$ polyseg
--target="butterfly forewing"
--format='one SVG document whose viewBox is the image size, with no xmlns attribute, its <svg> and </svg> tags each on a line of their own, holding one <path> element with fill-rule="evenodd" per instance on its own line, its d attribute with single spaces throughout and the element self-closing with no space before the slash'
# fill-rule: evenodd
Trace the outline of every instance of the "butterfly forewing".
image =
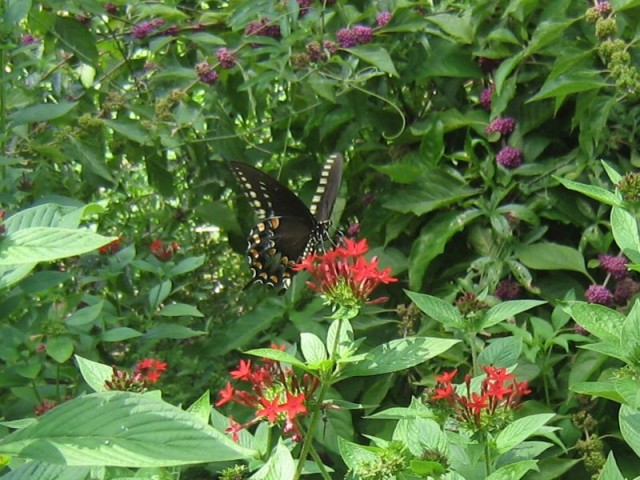
<svg viewBox="0 0 640 480">
<path fill-rule="evenodd" d="M 332 155 L 327 161 L 323 169 L 317 191 L 310 209 L 292 192 L 280 182 L 249 165 L 237 162 L 230 162 L 232 170 L 242 187 L 245 195 L 261 221 L 252 230 L 249 237 L 247 254 L 253 278 L 250 284 L 260 282 L 287 289 L 294 273 L 290 268 L 304 256 L 314 251 L 316 246 L 326 236 L 327 224 L 338 192 L 343 161 L 341 155 Z"/>
</svg>

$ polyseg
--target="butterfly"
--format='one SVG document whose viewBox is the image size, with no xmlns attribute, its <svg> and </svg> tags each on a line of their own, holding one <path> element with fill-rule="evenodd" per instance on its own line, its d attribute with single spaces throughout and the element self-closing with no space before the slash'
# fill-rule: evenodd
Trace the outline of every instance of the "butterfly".
<svg viewBox="0 0 640 480">
<path fill-rule="evenodd" d="M 317 246 L 327 239 L 331 216 L 340 186 L 344 158 L 338 154 L 332 154 L 327 159 L 322 170 L 318 186 L 309 208 L 288 188 L 272 177 L 255 168 L 244 163 L 232 161 L 230 165 L 246 197 L 256 213 L 259 221 L 252 229 L 248 238 L 247 256 L 253 276 L 247 287 L 255 283 L 262 283 L 283 289 L 289 288 L 294 272 L 292 266 L 306 256 L 314 252 Z"/>
</svg>

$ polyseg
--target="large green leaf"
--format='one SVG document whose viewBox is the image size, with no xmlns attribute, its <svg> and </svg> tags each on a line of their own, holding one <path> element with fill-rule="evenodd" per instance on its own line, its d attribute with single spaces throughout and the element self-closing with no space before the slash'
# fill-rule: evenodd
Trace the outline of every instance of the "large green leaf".
<svg viewBox="0 0 640 480">
<path fill-rule="evenodd" d="M 420 310 L 441 324 L 452 328 L 456 328 L 460 329 L 464 327 L 465 319 L 455 307 L 448 302 L 438 297 L 405 290 L 405 292 Z"/>
<path fill-rule="evenodd" d="M 510 423 L 505 429 L 500 432 L 496 438 L 496 448 L 501 455 L 511 450 L 535 433 L 544 425 L 556 415 L 552 413 L 550 414 L 542 414 L 530 415 L 516 420 Z"/>
<path fill-rule="evenodd" d="M 529 245 L 521 245 L 516 248 L 516 254 L 521 262 L 529 268 L 536 270 L 567 270 L 576 271 L 588 275 L 583 255 L 576 249 L 563 245 L 547 242 L 543 242 Z"/>
<path fill-rule="evenodd" d="M 12 265 L 28 263 L 51 261 L 87 253 L 96 250 L 100 247 L 116 239 L 118 237 L 105 237 L 85 229 L 69 229 L 49 227 L 34 227 L 22 229 L 12 233 L 7 233 L 0 244 L 0 265 Z"/>
<path fill-rule="evenodd" d="M 640 411 L 632 408 L 626 405 L 622 405 L 619 412 L 619 418 L 620 432 L 622 436 L 631 449 L 634 451 L 637 456 L 640 456 Z"/>
<path fill-rule="evenodd" d="M 598 186 L 585 184 L 562 178 L 554 176 L 555 179 L 559 181 L 562 185 L 571 190 L 579 192 L 603 203 L 613 206 L 622 206 L 623 204 L 622 200 L 619 194 L 613 193 L 606 189 Z"/>
<path fill-rule="evenodd" d="M 398 75 L 390 55 L 385 49 L 380 46 L 368 45 L 363 45 L 349 49 L 345 49 L 355 56 L 376 67 L 382 71 L 397 77 Z"/>
<path fill-rule="evenodd" d="M 640 235 L 638 229 L 638 223 L 635 216 L 623 208 L 614 207 L 611 211 L 611 227 L 614 238 L 618 246 L 627 257 L 634 263 L 640 263 Z"/>
<path fill-rule="evenodd" d="M 153 467 L 236 460 L 249 458 L 253 452 L 237 445 L 231 439 L 189 414 L 161 400 L 155 395 L 146 395 L 123 392 L 99 392 L 76 398 L 58 406 L 41 417 L 36 423 L 15 432 L 0 440 L 0 454 L 70 465 L 97 465 L 135 467 Z"/>
<path fill-rule="evenodd" d="M 406 369 L 419 364 L 444 352 L 459 342 L 459 340 L 424 337 L 409 337 L 402 339 L 398 339 L 381 345 L 373 349 L 366 354 L 364 359 L 356 363 L 347 365 L 342 373 L 342 379 L 357 376 L 368 376 L 394 372 Z"/>
<path fill-rule="evenodd" d="M 620 313 L 605 306 L 583 302 L 571 301 L 565 304 L 563 308 L 578 324 L 597 337 L 602 340 L 618 345 L 621 339 L 622 330 L 625 317 Z"/>
<path fill-rule="evenodd" d="M 511 317 L 545 303 L 544 301 L 534 300 L 514 300 L 499 303 L 490 308 L 485 314 L 482 321 L 482 328 L 487 328 Z"/>
<path fill-rule="evenodd" d="M 23 108 L 12 113 L 9 118 L 13 126 L 36 122 L 49 121 L 64 116 L 74 108 L 77 104 L 77 102 L 63 102 L 56 104 L 43 104 L 33 105 Z"/>
<path fill-rule="evenodd" d="M 62 49 L 77 56 L 78 60 L 82 62 L 93 66 L 97 65 L 99 56 L 96 44 L 96 39 L 92 32 L 81 24 L 79 21 L 72 17 L 57 16 L 54 30 Z"/>
</svg>

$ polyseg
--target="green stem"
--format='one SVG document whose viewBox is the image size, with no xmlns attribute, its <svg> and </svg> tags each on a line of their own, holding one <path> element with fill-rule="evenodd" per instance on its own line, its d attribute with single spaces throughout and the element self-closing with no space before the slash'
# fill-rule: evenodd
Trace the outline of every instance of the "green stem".
<svg viewBox="0 0 640 480">
<path fill-rule="evenodd" d="M 490 476 L 489 475 L 492 470 L 491 465 L 491 454 L 489 446 L 489 441 L 486 435 L 484 435 L 484 439 L 485 465 L 485 472 L 486 476 Z"/>
<path fill-rule="evenodd" d="M 300 478 L 305 461 L 308 455 L 311 454 L 318 466 L 324 478 L 329 479 L 328 475 L 319 456 L 313 447 L 314 436 L 319 422 L 322 416 L 321 413 L 324 399 L 331 384 L 331 377 L 323 375 L 321 379 L 321 386 L 311 418 L 299 458 L 294 479 Z M 342 315 L 338 320 L 338 325 L 333 344 L 331 347 L 330 357 L 333 361 L 333 364 L 336 365 L 335 358 L 339 340 L 343 319 Z"/>
</svg>

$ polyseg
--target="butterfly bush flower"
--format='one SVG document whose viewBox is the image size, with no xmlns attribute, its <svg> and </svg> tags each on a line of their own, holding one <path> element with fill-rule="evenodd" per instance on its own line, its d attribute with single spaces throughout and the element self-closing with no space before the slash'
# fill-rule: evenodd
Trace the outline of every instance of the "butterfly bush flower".
<svg viewBox="0 0 640 480">
<path fill-rule="evenodd" d="M 167 368 L 167 363 L 153 359 L 144 359 L 136 364 L 131 374 L 125 370 L 121 370 L 114 366 L 112 367 L 113 371 L 110 380 L 105 381 L 105 387 L 109 390 L 136 392 L 141 393 L 147 391 L 148 388 L 159 380 L 162 374 Z"/>
<path fill-rule="evenodd" d="M 586 299 L 589 303 L 592 303 L 604 305 L 609 305 L 614 301 L 613 294 L 603 285 L 594 285 L 589 286 L 585 292 L 584 295 Z"/>
<path fill-rule="evenodd" d="M 371 27 L 360 25 L 356 25 L 350 29 L 345 27 L 337 31 L 336 37 L 339 45 L 343 48 L 348 48 L 368 43 L 372 41 L 373 35 L 373 31 Z"/>
<path fill-rule="evenodd" d="M 167 261 L 171 259 L 180 248 L 179 244 L 175 242 L 164 244 L 162 240 L 156 239 L 150 244 L 149 249 L 151 254 L 155 256 L 158 260 Z"/>
<path fill-rule="evenodd" d="M 495 92 L 495 87 L 492 83 L 491 85 L 483 90 L 480 95 L 480 104 L 486 111 L 491 111 L 491 105 L 493 93 Z"/>
<path fill-rule="evenodd" d="M 359 307 L 366 303 L 382 303 L 388 299 L 380 298 L 370 301 L 370 296 L 379 285 L 396 282 L 397 278 L 390 276 L 391 268 L 386 268 L 381 271 L 378 267 L 378 260 L 375 256 L 369 262 L 364 255 L 368 250 L 367 240 L 355 241 L 345 237 L 343 246 L 338 246 L 333 250 L 320 254 L 313 254 L 306 257 L 292 268 L 296 271 L 306 271 L 310 272 L 312 280 L 306 283 L 310 288 L 322 294 L 329 303 L 339 307 L 350 308 Z"/>
<path fill-rule="evenodd" d="M 29 34 L 24 34 L 21 38 L 22 45 L 26 46 L 31 45 L 38 43 L 38 39 L 34 36 Z"/>
<path fill-rule="evenodd" d="M 489 73 L 496 69 L 500 65 L 501 61 L 498 59 L 493 59 L 485 57 L 478 57 L 477 62 L 481 70 L 486 73 Z"/>
<path fill-rule="evenodd" d="M 435 389 L 427 393 L 429 402 L 440 407 L 442 413 L 453 414 L 458 421 L 472 431 L 485 430 L 493 431 L 507 427 L 514 411 L 519 408 L 521 398 L 531 392 L 527 382 L 517 382 L 513 374 L 509 374 L 506 369 L 492 366 L 486 366 L 482 368 L 487 376 L 481 382 L 479 391 L 471 391 L 471 375 L 465 375 L 463 393 L 453 385 L 452 381 L 457 374 L 457 370 L 443 373 L 436 378 L 437 385 Z"/>
<path fill-rule="evenodd" d="M 150 21 L 144 21 L 137 24 L 132 28 L 130 32 L 131 36 L 139 40 L 143 39 L 152 33 L 156 29 L 164 24 L 164 19 L 157 19 Z"/>
<path fill-rule="evenodd" d="M 628 262 L 627 258 L 623 256 L 617 256 L 605 254 L 600 254 L 598 257 L 600 263 L 600 267 L 612 277 L 617 280 L 619 280 L 627 276 L 628 272 L 626 266 Z"/>
<path fill-rule="evenodd" d="M 378 13 L 376 17 L 376 23 L 378 27 L 382 27 L 386 25 L 391 21 L 392 17 L 392 13 L 388 11 L 383 11 L 379 13 Z"/>
<path fill-rule="evenodd" d="M 620 280 L 616 283 L 615 289 L 613 294 L 615 302 L 619 304 L 623 304 L 640 291 L 640 284 L 631 278 L 627 277 Z"/>
<path fill-rule="evenodd" d="M 216 52 L 216 57 L 220 65 L 224 69 L 229 69 L 236 65 L 236 57 L 234 52 L 224 47 L 221 47 Z"/>
<path fill-rule="evenodd" d="M 117 14 L 118 12 L 118 7 L 116 4 L 109 2 L 108 2 L 104 4 L 104 8 L 107 13 L 110 14 Z"/>
<path fill-rule="evenodd" d="M 521 287 L 519 283 L 511 279 L 505 279 L 500 282 L 496 288 L 494 295 L 504 301 L 513 300 L 519 297 L 521 291 Z"/>
<path fill-rule="evenodd" d="M 260 20 L 252 22 L 248 24 L 244 31 L 245 35 L 250 36 L 261 36 L 270 37 L 276 39 L 281 38 L 281 31 L 279 25 L 273 24 L 271 20 L 267 18 L 261 18 Z M 255 43 L 251 43 L 252 48 L 257 48 L 261 44 Z"/>
<path fill-rule="evenodd" d="M 216 84 L 219 75 L 211 65 L 208 62 L 204 61 L 195 65 L 195 69 L 198 76 L 201 81 L 206 84 L 211 85 Z"/>
<path fill-rule="evenodd" d="M 228 403 L 234 403 L 254 410 L 254 417 L 242 425 L 230 417 L 230 425 L 225 431 L 232 435 L 233 441 L 238 441 L 238 435 L 241 430 L 262 421 L 282 426 L 283 432 L 291 437 L 295 441 L 301 441 L 302 435 L 298 426 L 298 420 L 307 414 L 308 410 L 307 406 L 319 384 L 318 379 L 306 373 L 300 375 L 295 373 L 290 367 L 284 368 L 280 362 L 268 359 L 262 359 L 254 364 L 251 359 L 247 361 L 241 360 L 236 370 L 230 372 L 234 385 L 230 381 L 219 393 L 219 400 L 214 404 L 218 407 Z M 272 349 L 283 350 L 284 346 L 271 345 Z"/>
<path fill-rule="evenodd" d="M 522 152 L 520 149 L 508 146 L 504 146 L 496 155 L 496 159 L 497 163 L 508 169 L 514 169 L 518 167 L 522 164 Z"/>
<path fill-rule="evenodd" d="M 490 122 L 490 124 L 486 127 L 485 132 L 489 134 L 496 132 L 500 133 L 502 135 L 507 136 L 511 134 L 515 128 L 516 124 L 516 120 L 511 117 L 499 117 Z"/>
<path fill-rule="evenodd" d="M 304 17 L 310 10 L 313 3 L 313 0 L 297 0 L 297 2 L 299 6 L 299 15 L 300 17 Z"/>
</svg>

